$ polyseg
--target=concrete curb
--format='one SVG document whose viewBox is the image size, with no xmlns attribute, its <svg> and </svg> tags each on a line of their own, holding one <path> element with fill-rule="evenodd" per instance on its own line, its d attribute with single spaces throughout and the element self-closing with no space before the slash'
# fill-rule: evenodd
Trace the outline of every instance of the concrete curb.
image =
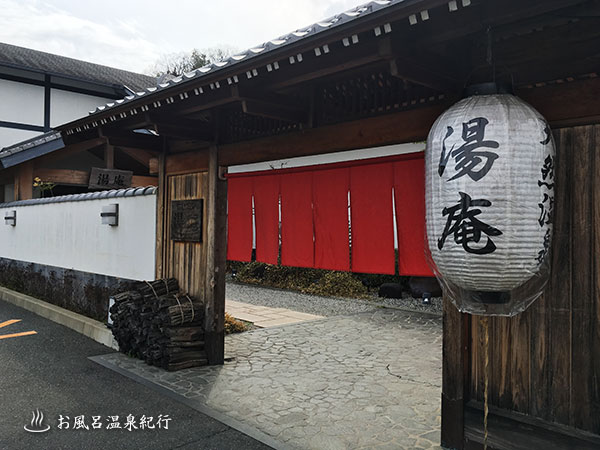
<svg viewBox="0 0 600 450">
<path fill-rule="evenodd" d="M 57 306 L 29 296 L 0 286 L 0 299 L 7 302 L 32 312 L 40 316 L 67 327 L 92 339 L 108 347 L 118 350 L 118 345 L 114 339 L 111 330 L 106 327 L 105 324 L 87 317 Z"/>
</svg>

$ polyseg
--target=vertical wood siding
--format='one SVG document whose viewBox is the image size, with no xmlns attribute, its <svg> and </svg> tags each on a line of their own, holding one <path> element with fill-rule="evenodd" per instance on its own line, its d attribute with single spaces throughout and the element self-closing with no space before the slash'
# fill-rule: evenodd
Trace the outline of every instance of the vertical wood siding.
<svg viewBox="0 0 600 450">
<path fill-rule="evenodd" d="M 552 248 L 552 275 L 544 293 L 526 312 L 513 318 L 494 318 L 490 320 L 490 403 L 495 406 L 600 434 L 600 125 L 559 129 L 555 134 L 557 146 L 554 233 Z M 483 332 L 479 318 L 471 316 L 470 394 L 472 399 L 483 401 Z"/>
<path fill-rule="evenodd" d="M 207 173 L 191 173 L 193 174 L 166 176 L 166 201 L 164 205 L 165 218 L 163 234 L 164 238 L 162 244 L 164 248 L 162 270 L 163 276 L 177 278 L 180 284 L 180 289 L 203 301 L 205 296 L 205 287 L 206 269 L 205 265 L 206 257 L 206 245 L 208 241 L 206 229 L 206 220 L 207 216 L 206 201 L 204 202 L 203 223 L 203 236 L 202 243 L 180 242 L 172 241 L 170 236 L 171 220 L 171 201 L 176 200 L 185 200 L 205 198 L 207 191 Z"/>
</svg>

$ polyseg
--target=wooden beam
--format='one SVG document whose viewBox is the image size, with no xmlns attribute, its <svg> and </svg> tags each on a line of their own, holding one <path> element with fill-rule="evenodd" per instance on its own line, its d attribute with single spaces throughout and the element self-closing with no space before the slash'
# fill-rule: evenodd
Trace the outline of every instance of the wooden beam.
<svg viewBox="0 0 600 450">
<path fill-rule="evenodd" d="M 425 140 L 431 126 L 435 120 L 452 102 L 448 103 L 364 119 L 263 138 L 222 145 L 219 150 L 221 164 L 226 166 L 272 160 L 291 157 L 311 155 L 408 142 L 416 142 Z"/>
<path fill-rule="evenodd" d="M 182 117 L 177 117 L 172 114 L 168 113 L 168 109 L 160 114 L 153 113 L 149 115 L 152 124 L 159 125 L 167 125 L 180 127 L 194 131 L 207 133 L 213 130 L 212 122 L 209 118 L 193 119 Z"/>
<path fill-rule="evenodd" d="M 247 114 L 259 116 L 296 123 L 306 123 L 308 118 L 308 112 L 282 104 L 278 104 L 259 100 L 242 100 L 242 111 Z"/>
<path fill-rule="evenodd" d="M 132 130 L 152 129 L 157 117 L 162 115 L 155 112 L 142 112 L 113 122 L 109 122 L 101 127 L 100 133 L 104 135 L 110 135 L 116 133 L 121 133 L 125 130 L 134 131 Z"/>
<path fill-rule="evenodd" d="M 551 27 L 544 27 L 542 31 L 527 33 L 521 36 L 512 36 L 493 44 L 493 51 L 494 58 L 498 63 L 499 72 L 507 70 L 514 76 L 515 83 L 520 86 L 540 82 L 566 78 L 577 75 L 600 71 L 600 55 L 598 51 L 600 44 L 600 19 L 591 18 L 584 20 Z M 488 46 L 480 40 L 473 48 L 471 61 L 485 61 Z M 489 77 L 490 71 L 478 72 Z M 477 82 L 476 78 L 470 81 Z"/>
<path fill-rule="evenodd" d="M 308 101 L 310 99 L 304 98 L 292 97 L 268 92 L 264 91 L 259 88 L 250 89 L 236 86 L 241 103 L 242 111 L 247 114 L 299 123 L 307 123 L 309 114 Z"/>
<path fill-rule="evenodd" d="M 156 210 L 156 247 L 155 266 L 156 279 L 160 279 L 167 276 L 167 269 L 165 266 L 165 255 L 168 242 L 166 242 L 167 202 L 168 197 L 167 188 L 167 179 L 165 170 L 166 152 L 161 152 L 158 157 L 158 187 L 156 199 L 157 203 Z"/>
<path fill-rule="evenodd" d="M 367 42 L 356 47 L 341 48 L 336 52 L 318 57 L 309 66 L 307 61 L 307 66 L 303 67 L 304 70 L 299 74 L 294 66 L 281 67 L 276 76 L 270 77 L 265 83 L 264 88 L 274 91 L 280 91 L 290 87 L 366 65 L 382 61 L 387 61 L 393 59 L 395 51 L 392 45 L 391 38 L 387 37 L 382 39 Z"/>
<path fill-rule="evenodd" d="M 454 92 L 458 91 L 463 87 L 459 77 L 442 70 L 438 67 L 436 68 L 414 58 L 403 57 L 395 59 L 390 62 L 389 70 L 391 75 L 418 84 L 435 89 L 442 92 Z M 439 66 L 444 67 L 441 63 Z"/>
<path fill-rule="evenodd" d="M 241 100 L 237 86 L 232 85 L 228 87 L 223 87 L 212 90 L 208 90 L 201 94 L 195 97 L 193 101 L 186 102 L 185 106 L 181 108 L 180 105 L 175 104 L 170 107 L 163 108 L 163 114 L 171 109 L 178 115 L 185 115 L 194 113 L 200 111 L 219 107 L 240 101 Z"/>
<path fill-rule="evenodd" d="M 199 140 L 206 141 L 211 141 L 214 137 L 213 129 L 205 130 L 198 126 L 194 128 L 185 125 L 161 123 L 156 123 L 154 128 L 160 136 L 165 136 L 175 138 Z"/>
<path fill-rule="evenodd" d="M 88 186 L 89 183 L 90 173 L 86 171 L 63 169 L 55 169 L 39 168 L 34 170 L 34 176 L 41 178 L 42 181 L 47 182 L 51 182 L 57 184 L 65 185 Z"/>
<path fill-rule="evenodd" d="M 149 172 L 151 175 L 155 175 L 159 173 L 160 167 L 159 160 L 158 156 L 157 158 L 152 157 L 154 158 L 150 158 L 148 164 Z"/>
<path fill-rule="evenodd" d="M 104 152 L 104 156 L 105 168 L 109 169 L 113 169 L 114 167 L 114 148 L 111 144 L 107 142 L 105 145 Z"/>
<path fill-rule="evenodd" d="M 553 128 L 597 123 L 596 117 L 600 115 L 600 102 L 596 99 L 600 98 L 600 77 L 591 79 L 548 85 L 540 88 L 520 89 L 516 92 L 518 96 L 533 106 L 543 115 Z"/>
<path fill-rule="evenodd" d="M 162 140 L 157 136 L 146 134 L 130 132 L 128 133 L 121 130 L 116 130 L 104 130 L 105 133 L 111 133 L 106 136 L 110 144 L 116 147 L 138 148 L 140 149 L 158 152 L 162 147 Z"/>
<path fill-rule="evenodd" d="M 34 176 L 40 177 L 44 181 L 51 182 L 56 184 L 67 185 L 88 186 L 89 183 L 90 173 L 86 171 L 63 169 L 51 169 L 41 168 L 34 171 Z M 158 181 L 157 177 L 143 176 L 138 176 L 134 175 L 132 178 L 132 187 L 158 186 Z"/>
<path fill-rule="evenodd" d="M 149 138 L 154 138 L 155 142 L 157 137 L 149 134 L 138 133 L 131 131 L 137 129 L 155 130 L 159 135 L 185 139 L 197 139 L 209 141 L 213 139 L 213 129 L 211 123 L 181 117 L 177 118 L 173 115 L 169 113 L 170 109 L 164 106 L 162 114 L 151 113 L 139 114 L 140 118 L 135 117 L 102 127 L 100 133 L 108 137 L 110 142 L 117 146 L 140 148 L 144 148 L 144 142 L 151 142 Z M 159 152 L 158 143 L 154 142 L 151 147 L 147 148 Z M 126 145 L 125 139 L 133 140 L 136 145 Z"/>
<path fill-rule="evenodd" d="M 226 242 L 226 235 L 220 225 L 223 205 L 218 210 L 217 197 L 221 203 L 226 204 L 226 198 L 216 192 L 223 186 L 219 181 L 218 152 L 217 148 L 214 144 L 209 149 L 208 191 L 205 199 L 207 216 L 206 221 L 207 230 L 206 255 L 205 306 L 205 346 L 208 360 L 211 365 L 224 363 L 224 321 L 225 291 L 224 275 L 225 267 L 224 261 L 219 261 L 219 253 Z M 222 286 L 217 287 L 218 280 Z"/>
<path fill-rule="evenodd" d="M 194 151 L 201 149 L 205 151 L 209 148 L 210 142 L 190 139 L 186 140 L 176 139 L 172 138 L 168 139 L 169 145 L 169 153 L 180 153 Z"/>
<path fill-rule="evenodd" d="M 141 187 L 154 186 L 158 186 L 158 177 L 148 176 L 143 176 L 133 175 L 132 178 L 132 182 L 131 187 Z"/>
<path fill-rule="evenodd" d="M 311 129 L 286 134 L 222 145 L 219 150 L 222 165 L 245 164 L 291 157 L 311 155 L 393 144 L 422 141 L 426 139 L 430 128 L 437 117 L 457 99 L 453 98 L 442 104 Z M 538 88 L 518 90 L 516 94 L 535 107 L 549 122 L 552 127 L 591 123 L 600 115 L 600 103 L 595 99 L 600 98 L 600 77 L 581 81 L 577 81 Z"/>
<path fill-rule="evenodd" d="M 68 158 L 74 155 L 97 147 L 106 143 L 106 139 L 102 137 L 97 137 L 92 139 L 72 144 L 66 144 L 64 148 L 55 151 L 37 158 L 34 160 L 34 167 L 42 167 L 46 164 Z"/>
<path fill-rule="evenodd" d="M 583 59 L 598 59 L 598 39 L 600 35 L 600 18 L 589 18 L 583 21 L 571 22 L 559 26 L 547 27 L 540 31 L 533 33 L 528 33 L 521 36 L 514 36 L 493 44 L 494 60 L 511 65 L 530 63 L 537 60 L 543 61 L 551 61 L 561 55 L 570 56 L 574 62 Z M 476 48 L 474 58 L 483 62 L 488 48 L 483 42 Z"/>
<path fill-rule="evenodd" d="M 407 47 L 407 51 L 412 51 L 420 49 L 428 49 L 434 45 L 447 43 L 455 39 L 483 32 L 490 26 L 495 30 L 506 26 L 510 27 L 521 21 L 583 3 L 583 0 L 530 0 L 525 2 L 521 0 L 503 0 L 499 1 L 474 3 L 467 8 L 461 8 L 457 12 L 449 13 L 447 8 L 438 12 L 443 15 L 434 20 L 419 23 L 418 26 L 407 28 L 394 36 L 394 41 L 400 43 L 412 42 L 416 45 Z M 406 53 L 398 53 L 399 56 Z"/>
<path fill-rule="evenodd" d="M 14 189 L 15 189 L 15 200 L 22 200 L 31 199 L 33 196 L 33 161 L 27 161 L 19 166 L 16 173 Z"/>
<path fill-rule="evenodd" d="M 183 174 L 187 173 L 200 172 L 208 170 L 209 157 L 208 156 L 208 149 L 194 151 L 174 154 L 168 154 L 166 157 L 165 169 L 166 167 L 166 174 L 171 175 Z"/>
<path fill-rule="evenodd" d="M 118 149 L 136 161 L 140 163 L 146 167 L 150 167 L 151 161 L 152 159 L 156 159 L 158 152 L 155 152 L 137 148 L 119 147 Z"/>
<path fill-rule="evenodd" d="M 317 128 L 309 129 L 287 134 L 239 142 L 220 146 L 220 160 L 223 165 L 245 164 L 291 157 L 311 155 L 408 142 L 416 142 L 425 140 L 431 126 L 435 120 L 455 99 L 443 104 Z M 564 126 L 597 122 L 600 115 L 600 103 L 595 100 L 600 97 L 600 78 L 538 88 L 517 90 L 517 94 L 541 112 L 554 128 Z M 208 166 L 208 158 L 206 150 L 201 150 L 167 155 L 166 168 L 168 174 L 179 174 L 207 170 Z"/>
</svg>

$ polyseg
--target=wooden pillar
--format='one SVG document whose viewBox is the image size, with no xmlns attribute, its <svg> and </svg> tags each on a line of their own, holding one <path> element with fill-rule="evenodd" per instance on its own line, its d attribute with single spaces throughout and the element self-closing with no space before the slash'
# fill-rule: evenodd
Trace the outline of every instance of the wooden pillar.
<svg viewBox="0 0 600 450">
<path fill-rule="evenodd" d="M 166 176 L 166 149 L 158 155 L 158 180 L 156 218 L 156 243 L 155 266 L 155 273 L 156 279 L 165 278 L 166 274 L 164 266 L 165 262 L 165 251 L 167 235 L 166 228 L 166 213 L 167 209 L 166 204 L 168 200 Z"/>
<path fill-rule="evenodd" d="M 18 167 L 17 172 L 15 178 L 14 190 L 15 190 L 14 194 L 15 200 L 22 200 L 31 199 L 33 196 L 33 163 L 29 161 L 22 164 Z"/>
<path fill-rule="evenodd" d="M 441 444 L 445 447 L 455 449 L 462 449 L 464 445 L 464 405 L 467 395 L 464 388 L 468 371 L 469 325 L 468 315 L 460 313 L 448 298 L 444 296 L 443 303 L 443 366 Z"/>
<path fill-rule="evenodd" d="M 220 179 L 219 175 L 218 154 L 218 147 L 214 145 L 209 148 L 208 181 L 208 192 L 206 196 L 206 208 L 207 214 L 206 221 L 207 231 L 206 254 L 205 311 L 205 346 L 209 364 L 224 364 L 224 328 L 226 240 L 227 188 L 226 180 Z"/>
<path fill-rule="evenodd" d="M 111 144 L 107 142 L 104 149 L 104 154 L 105 168 L 110 169 L 114 169 L 114 148 Z"/>
</svg>

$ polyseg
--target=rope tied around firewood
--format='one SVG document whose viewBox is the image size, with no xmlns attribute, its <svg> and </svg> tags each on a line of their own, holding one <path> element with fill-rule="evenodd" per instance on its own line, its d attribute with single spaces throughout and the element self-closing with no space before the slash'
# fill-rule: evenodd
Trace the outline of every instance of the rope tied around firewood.
<svg viewBox="0 0 600 450">
<path fill-rule="evenodd" d="M 157 300 L 159 297 L 157 293 L 151 283 L 150 283 L 146 280 L 143 281 L 150 287 L 150 288 L 154 294 Z M 167 294 L 168 292 L 168 286 L 167 288 Z"/>
<path fill-rule="evenodd" d="M 179 307 L 179 309 L 181 316 L 181 320 L 183 324 L 185 320 L 185 318 L 182 306 L 180 302 L 177 294 L 173 294 L 173 299 L 174 297 L 177 302 Z M 192 314 L 193 312 L 193 307 L 192 309 Z"/>
<path fill-rule="evenodd" d="M 195 314 L 193 301 L 192 300 L 189 296 L 190 295 L 186 294 L 185 295 L 188 300 L 190 304 L 192 315 L 191 322 L 193 322 L 195 318 Z"/>
<path fill-rule="evenodd" d="M 207 358 L 204 346 L 204 330 L 201 320 L 204 314 L 204 309 L 202 304 L 186 293 L 180 292 L 177 280 L 170 278 L 151 281 L 141 281 L 130 290 L 113 295 L 114 303 L 110 309 L 113 326 L 112 330 L 121 351 L 144 360 L 149 364 L 159 366 L 169 370 L 176 370 L 207 364 Z"/>
</svg>

